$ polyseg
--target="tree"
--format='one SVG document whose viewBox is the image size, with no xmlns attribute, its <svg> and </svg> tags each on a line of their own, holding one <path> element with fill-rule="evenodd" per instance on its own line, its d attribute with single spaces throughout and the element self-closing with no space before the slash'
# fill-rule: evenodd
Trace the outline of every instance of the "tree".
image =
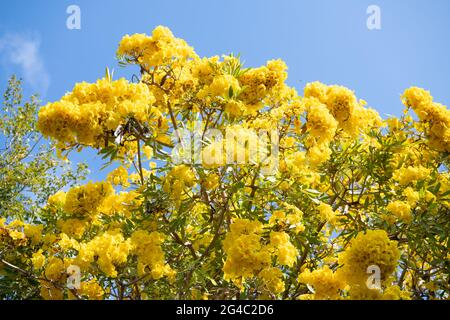
<svg viewBox="0 0 450 320">
<path fill-rule="evenodd" d="M 63 188 L 73 186 L 83 178 L 86 170 L 85 165 L 81 164 L 74 171 L 69 164 L 57 159 L 54 155 L 55 148 L 42 142 L 42 135 L 36 130 L 37 114 L 39 107 L 39 101 L 37 96 L 32 96 L 29 101 L 24 102 L 21 87 L 21 81 L 13 75 L 9 80 L 2 105 L 0 123 L 1 136 L 0 161 L 0 258 L 8 257 L 15 260 L 20 257 L 21 252 L 16 255 L 14 251 L 16 247 L 5 238 L 5 231 L 2 225 L 13 220 L 39 223 L 40 219 L 36 213 L 42 205 L 46 203 L 48 197 Z M 10 298 L 24 298 L 36 296 L 36 286 L 25 277 L 10 270 L 0 263 L 0 296 Z M 15 239 L 20 242 L 24 239 Z"/>
<path fill-rule="evenodd" d="M 94 83 L 77 83 L 70 93 L 40 109 L 37 126 L 43 135 L 52 139 L 63 156 L 69 156 L 73 149 L 94 148 L 105 162 L 105 167 L 115 164 L 106 181 L 90 182 L 53 195 L 41 210 L 39 224 L 3 223 L 4 237 L 22 239 L 13 246 L 28 249 L 23 268 L 40 284 L 41 297 L 47 299 L 202 299 L 448 299 L 449 194 L 448 154 L 450 150 L 450 115 L 447 107 L 435 102 L 428 91 L 415 87 L 407 89 L 402 96 L 405 112 L 404 116 L 385 119 L 347 88 L 318 82 L 307 84 L 301 97 L 295 89 L 286 85 L 287 67 L 282 60 L 272 60 L 257 68 L 244 68 L 238 56 L 200 58 L 184 40 L 174 37 L 170 30 L 160 26 L 150 36 L 139 34 L 123 37 L 116 52 L 120 65 L 137 65 L 140 73 L 132 77 L 132 82 L 122 79 L 114 80 L 108 70 L 105 77 Z M 27 228 L 43 232 L 27 232 Z"/>
</svg>

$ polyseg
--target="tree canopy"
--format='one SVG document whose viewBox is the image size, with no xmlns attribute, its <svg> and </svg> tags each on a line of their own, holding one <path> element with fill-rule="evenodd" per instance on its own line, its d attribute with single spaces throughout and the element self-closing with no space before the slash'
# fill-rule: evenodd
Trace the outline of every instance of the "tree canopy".
<svg viewBox="0 0 450 320">
<path fill-rule="evenodd" d="M 448 171 L 450 144 L 450 111 L 432 98 L 428 91 L 415 87 L 406 89 L 401 98 L 404 108 L 403 116 L 384 119 L 348 88 L 315 82 L 306 85 L 301 94 L 286 84 L 288 66 L 281 60 L 271 60 L 261 67 L 244 68 L 239 56 L 232 55 L 201 57 L 183 40 L 175 37 L 167 27 L 158 26 L 149 34 L 124 35 L 117 48 L 117 58 L 121 66 L 137 66 L 138 73 L 128 80 L 121 78 L 115 80 L 110 72 L 94 83 L 78 83 L 63 97 L 40 108 L 37 122 L 16 119 L 33 119 L 36 102 L 26 104 L 1 128 L 9 135 L 36 134 L 35 127 L 56 146 L 59 158 L 70 158 L 71 152 L 94 148 L 110 171 L 105 181 L 93 181 L 50 194 L 44 206 L 32 206 L 31 215 L 16 215 L 12 207 L 26 205 L 21 188 L 29 171 L 34 175 L 37 198 L 47 197 L 55 182 L 42 173 L 56 167 L 48 152 L 36 163 L 23 161 L 18 155 L 1 159 L 2 195 L 0 229 L 0 266 L 6 276 L 28 280 L 20 287 L 9 288 L 0 275 L 0 295 L 7 298 L 24 297 L 26 292 L 39 292 L 33 298 L 60 299 L 449 299 L 449 214 L 450 184 Z M 17 91 L 9 90 L 5 106 L 18 105 Z M 15 153 L 25 155 L 22 139 Z"/>
</svg>

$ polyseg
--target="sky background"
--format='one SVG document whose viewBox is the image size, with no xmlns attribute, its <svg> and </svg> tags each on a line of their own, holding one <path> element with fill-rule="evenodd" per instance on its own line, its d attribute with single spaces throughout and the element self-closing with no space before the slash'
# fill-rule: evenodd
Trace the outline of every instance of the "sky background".
<svg viewBox="0 0 450 320">
<path fill-rule="evenodd" d="M 289 0 L 176 1 L 144 0 L 110 1 L 103 0 L 89 1 L 32 1 L 16 0 L 3 3 L 0 12 L 0 91 L 4 91 L 10 74 L 16 74 L 24 80 L 25 95 L 39 92 L 43 103 L 60 99 L 78 81 L 94 82 L 105 75 L 105 66 L 115 70 L 114 78 L 125 77 L 129 79 L 136 69 L 119 67 L 114 55 L 119 42 L 125 34 L 149 33 L 158 25 L 168 26 L 176 36 L 185 39 L 200 56 L 208 56 L 235 53 L 241 54 L 246 66 L 258 67 L 271 59 L 281 58 L 288 64 L 288 83 L 301 93 L 305 84 L 312 81 L 343 85 L 354 90 L 358 97 L 364 99 L 384 117 L 388 114 L 399 115 L 403 112 L 399 94 L 412 85 L 429 89 L 436 100 L 448 106 L 450 102 L 450 0 L 370 0 L 321 0 L 309 1 Z M 87 161 L 94 173 L 89 177 L 95 180 L 104 178 L 106 172 L 96 172 L 100 165 L 95 152 L 74 153 L 73 161 Z M 65 12 L 69 5 L 78 5 L 81 10 L 81 30 L 70 30 L 65 26 L 69 14 Z M 365 24 L 369 15 L 365 12 L 369 5 L 377 5 L 381 10 L 381 30 L 369 30 Z"/>
</svg>

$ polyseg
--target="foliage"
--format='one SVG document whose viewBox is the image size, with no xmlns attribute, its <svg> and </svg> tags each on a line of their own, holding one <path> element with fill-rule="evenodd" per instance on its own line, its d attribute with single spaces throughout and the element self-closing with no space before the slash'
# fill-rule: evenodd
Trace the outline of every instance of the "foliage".
<svg viewBox="0 0 450 320">
<path fill-rule="evenodd" d="M 287 66 L 279 59 L 257 68 L 244 68 L 238 56 L 200 58 L 185 41 L 174 37 L 169 29 L 157 26 L 150 37 L 143 34 L 127 35 L 121 40 L 117 53 L 121 66 L 138 65 L 140 74 L 133 76 L 134 84 L 124 79 L 113 80 L 111 73 L 94 83 L 79 83 L 59 101 L 48 104 L 40 109 L 37 126 L 42 133 L 56 142 L 60 153 L 66 156 L 74 149 L 95 148 L 107 165 L 118 164 L 105 181 L 88 183 L 51 196 L 39 213 L 40 221 L 27 222 L 13 221 L 3 222 L 2 249 L 7 243 L 15 253 L 4 267 L 12 272 L 17 265 L 40 285 L 40 296 L 45 299 L 359 299 L 449 299 L 449 211 L 450 189 L 448 162 L 450 147 L 450 110 L 433 100 L 429 92 L 419 88 L 409 88 L 401 97 L 406 109 L 403 116 L 383 119 L 347 88 L 315 82 L 306 85 L 301 97 L 294 88 L 286 86 Z M 379 287 L 367 286 L 368 271 L 373 265 L 379 269 Z M 80 268 L 81 286 L 71 286 L 71 265 Z M 210 135 L 210 128 L 228 132 L 221 140 Z M 256 142 L 263 151 L 254 159 L 249 146 Z M 199 139 L 201 150 L 189 148 L 191 139 Z M 230 158 L 223 158 L 224 150 L 231 145 Z M 274 164 L 277 170 L 270 172 L 263 171 Z M 278 154 L 268 147 L 274 144 L 278 147 Z M 239 155 L 247 161 L 238 162 Z"/>
<path fill-rule="evenodd" d="M 69 164 L 59 160 L 53 155 L 55 148 L 43 143 L 41 134 L 36 130 L 37 114 L 39 107 L 39 102 L 37 96 L 32 96 L 29 101 L 23 102 L 23 98 L 20 80 L 13 76 L 9 81 L 5 94 L 0 115 L 0 128 L 1 132 L 0 139 L 0 219 L 2 223 L 0 227 L 0 257 L 15 256 L 14 252 L 17 248 L 6 241 L 3 226 L 4 222 L 9 222 L 15 219 L 36 223 L 41 223 L 36 213 L 42 205 L 46 203 L 48 197 L 63 188 L 73 186 L 84 177 L 86 170 L 85 165 L 80 165 L 74 171 Z M 32 297 L 36 295 L 36 287 L 31 284 L 27 277 L 21 277 L 14 273 L 10 273 L 0 262 L 0 296 L 13 297 Z"/>
</svg>

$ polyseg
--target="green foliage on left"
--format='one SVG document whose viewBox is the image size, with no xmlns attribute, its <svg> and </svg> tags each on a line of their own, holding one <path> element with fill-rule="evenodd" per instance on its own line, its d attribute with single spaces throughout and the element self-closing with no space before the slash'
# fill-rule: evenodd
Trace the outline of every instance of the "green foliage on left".
<svg viewBox="0 0 450 320">
<path fill-rule="evenodd" d="M 49 196 L 65 187 L 70 187 L 85 179 L 88 167 L 84 164 L 78 164 L 74 169 L 70 163 L 59 159 L 55 155 L 55 147 L 42 139 L 42 135 L 36 130 L 37 114 L 39 107 L 38 95 L 32 95 L 28 101 L 24 101 L 21 81 L 13 75 L 9 80 L 7 89 L 4 94 L 0 109 L 0 219 L 4 218 L 8 220 L 15 219 L 30 222 L 40 222 L 39 209 L 47 200 Z M 19 272 L 8 272 L 0 266 L 0 298 L 31 298 L 35 296 L 35 286 Z M 0 259 L 4 258 L 5 252 L 9 252 L 1 245 L 0 250 Z M 3 242 L 0 234 L 0 244 Z"/>
</svg>

